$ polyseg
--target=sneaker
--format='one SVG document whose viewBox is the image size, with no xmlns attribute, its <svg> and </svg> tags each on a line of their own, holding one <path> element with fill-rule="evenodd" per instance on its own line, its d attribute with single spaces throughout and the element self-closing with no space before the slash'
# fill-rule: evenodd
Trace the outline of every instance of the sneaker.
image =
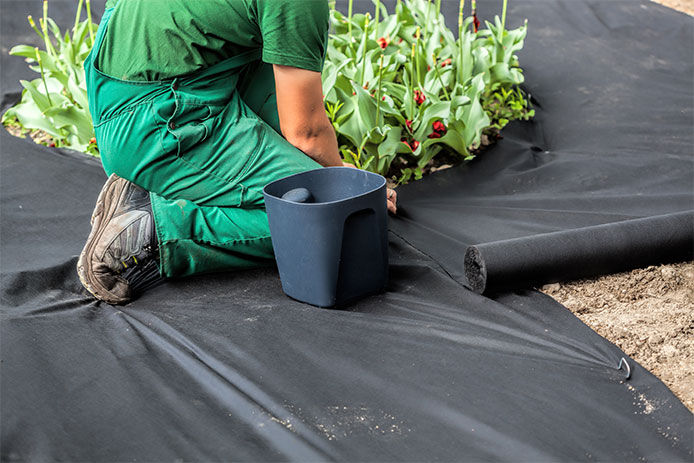
<svg viewBox="0 0 694 463">
<path fill-rule="evenodd" d="M 112 173 L 104 185 L 99 196 L 91 219 L 92 229 L 77 264 L 78 275 L 84 287 L 96 298 L 111 304 L 124 304 L 133 299 L 136 295 L 163 280 L 158 269 L 158 248 L 149 193 L 140 187 Z"/>
</svg>

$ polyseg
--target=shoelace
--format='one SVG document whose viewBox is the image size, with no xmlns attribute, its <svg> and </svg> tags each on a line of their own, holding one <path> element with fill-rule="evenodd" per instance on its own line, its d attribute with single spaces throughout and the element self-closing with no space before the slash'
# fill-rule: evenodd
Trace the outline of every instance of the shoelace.
<svg viewBox="0 0 694 463">
<path fill-rule="evenodd" d="M 121 276 L 127 280 L 133 293 L 140 293 L 155 286 L 164 281 L 164 279 L 161 275 L 157 264 L 155 260 L 151 260 L 144 264 L 143 264 L 137 268 L 137 272 L 134 267 L 132 267 L 124 272 Z"/>
<path fill-rule="evenodd" d="M 124 269 L 128 269 L 129 268 L 128 263 L 127 265 L 128 260 L 131 260 L 136 265 L 140 264 L 135 256 L 133 256 L 130 258 L 132 259 L 127 259 L 124 261 L 122 260 L 120 261 L 124 268 Z M 132 266 L 132 263 L 131 264 Z"/>
<path fill-rule="evenodd" d="M 124 271 L 132 267 L 140 265 L 141 263 L 145 263 L 150 260 L 149 258 L 144 261 L 140 260 L 140 261 L 134 256 L 132 256 L 120 261 Z M 143 248 L 143 252 L 147 255 L 156 255 L 157 251 L 153 249 L 151 245 L 145 245 Z"/>
<path fill-rule="evenodd" d="M 145 246 L 143 250 L 145 254 L 152 257 L 138 260 L 135 256 L 129 258 L 121 261 L 124 269 L 121 275 L 129 284 L 132 291 L 136 293 L 142 292 L 158 284 L 164 280 L 160 273 L 156 258 L 157 252 L 150 246 Z"/>
</svg>

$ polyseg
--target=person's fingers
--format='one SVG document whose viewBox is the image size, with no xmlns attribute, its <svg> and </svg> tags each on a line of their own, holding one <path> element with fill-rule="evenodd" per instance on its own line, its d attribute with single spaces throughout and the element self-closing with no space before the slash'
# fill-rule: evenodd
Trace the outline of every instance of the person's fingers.
<svg viewBox="0 0 694 463">
<path fill-rule="evenodd" d="M 388 210 L 395 215 L 397 211 L 396 200 L 397 202 L 397 195 L 395 191 L 393 189 L 387 188 L 387 192 L 386 194 L 387 199 L 386 201 Z"/>
<path fill-rule="evenodd" d="M 342 161 L 344 162 L 342 163 L 344 167 L 347 167 L 356 168 L 356 166 L 354 164 Z"/>
<path fill-rule="evenodd" d="M 387 188 L 386 196 L 387 198 L 387 205 L 388 211 L 392 213 L 392 214 L 396 214 L 397 212 L 397 194 L 393 189 Z"/>
<path fill-rule="evenodd" d="M 387 202 L 388 210 L 392 212 L 394 214 L 396 214 L 397 206 L 397 193 L 392 189 L 387 188 Z"/>
<path fill-rule="evenodd" d="M 393 204 L 397 204 L 397 194 L 395 190 L 393 189 L 387 189 L 387 196 L 388 200 L 393 202 Z"/>
<path fill-rule="evenodd" d="M 397 210 L 396 206 L 392 201 L 388 200 L 387 201 L 387 207 L 388 211 L 395 215 L 396 213 L 397 215 Z"/>
</svg>

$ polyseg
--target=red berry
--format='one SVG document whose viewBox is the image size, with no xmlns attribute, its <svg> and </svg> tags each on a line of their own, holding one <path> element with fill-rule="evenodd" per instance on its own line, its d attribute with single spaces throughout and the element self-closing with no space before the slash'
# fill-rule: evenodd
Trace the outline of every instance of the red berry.
<svg viewBox="0 0 694 463">
<path fill-rule="evenodd" d="M 406 126 L 409 131 L 412 132 L 412 121 L 410 120 L 406 120 Z"/>
<path fill-rule="evenodd" d="M 428 135 L 428 138 L 433 139 L 437 139 L 442 137 L 442 134 L 437 132 L 433 132 Z"/>
</svg>

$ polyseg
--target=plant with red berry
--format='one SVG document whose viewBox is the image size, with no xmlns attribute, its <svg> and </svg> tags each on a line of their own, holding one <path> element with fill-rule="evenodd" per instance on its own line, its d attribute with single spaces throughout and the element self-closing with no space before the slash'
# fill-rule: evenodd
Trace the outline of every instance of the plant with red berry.
<svg viewBox="0 0 694 463">
<path fill-rule="evenodd" d="M 358 167 L 404 180 L 419 177 L 423 168 L 439 155 L 457 156 L 460 160 L 471 159 L 480 145 L 483 133 L 499 129 L 509 120 L 531 117 L 526 97 L 518 87 L 524 80 L 515 53 L 522 48 L 527 26 L 512 30 L 505 30 L 506 1 L 501 20 L 497 17 L 494 24 L 485 21 L 486 28 L 474 30 L 475 16 L 464 17 L 464 0 L 460 1 L 457 39 L 446 25 L 440 10 L 441 0 L 399 0 L 393 15 L 377 0 L 373 20 L 371 14 L 354 14 L 350 0 L 347 16 L 332 8 L 332 32 L 323 73 L 323 89 L 327 110 L 337 134 L 343 158 Z M 517 100 L 492 98 L 503 89 L 524 101 L 523 110 L 510 113 L 498 110 L 506 105 L 519 105 Z"/>
</svg>

